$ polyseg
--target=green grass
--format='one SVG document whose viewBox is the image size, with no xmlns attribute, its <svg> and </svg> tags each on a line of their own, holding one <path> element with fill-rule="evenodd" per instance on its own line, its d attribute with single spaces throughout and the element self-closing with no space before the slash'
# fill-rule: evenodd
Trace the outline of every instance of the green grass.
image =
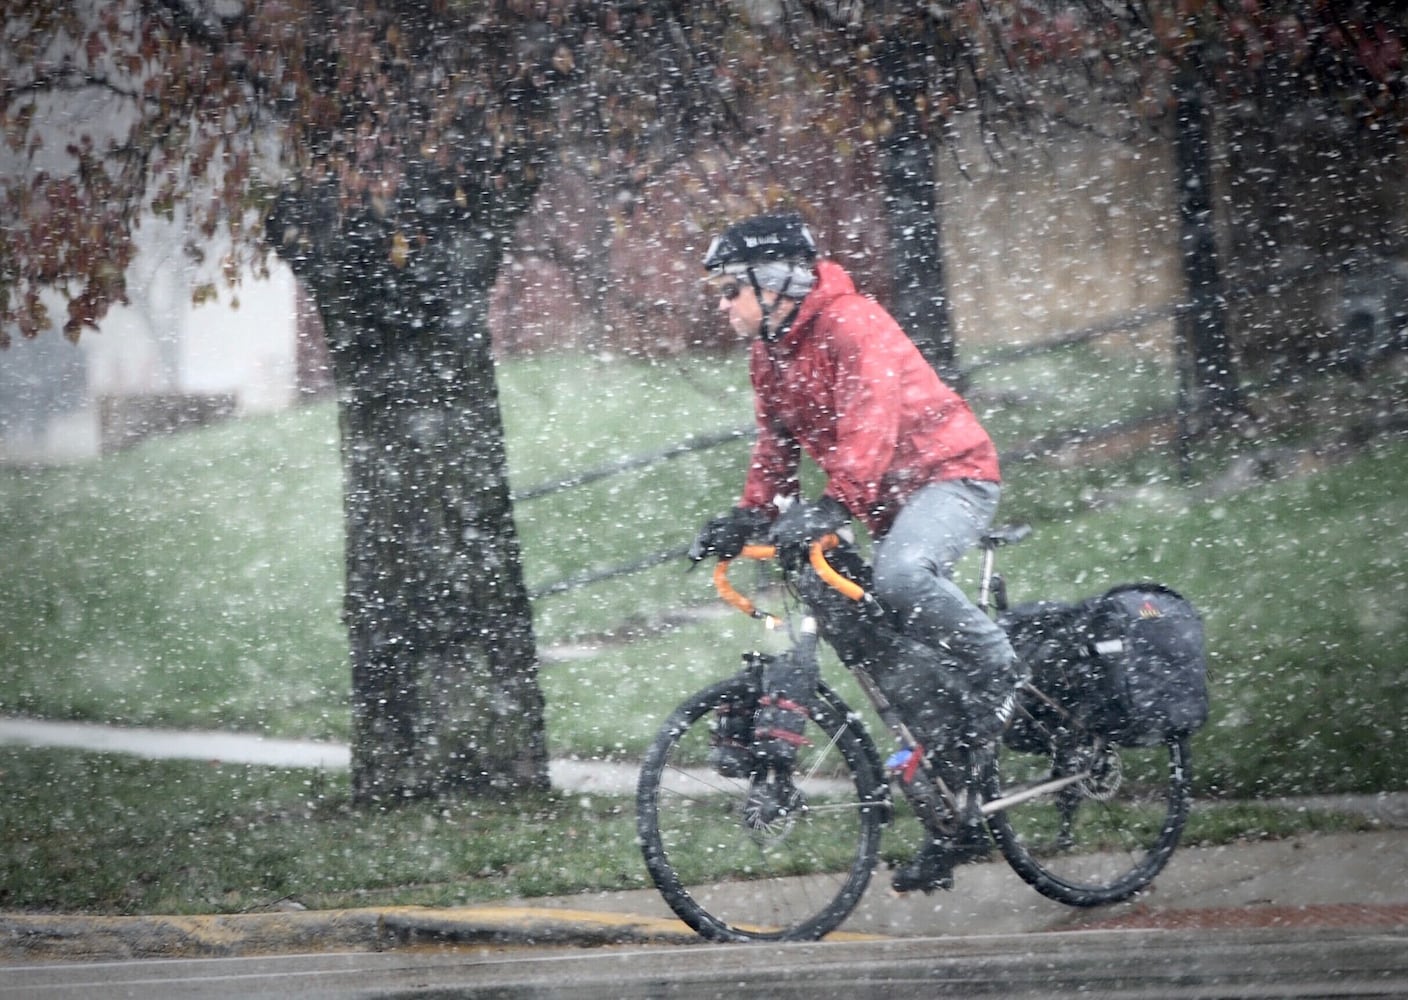
<svg viewBox="0 0 1408 1000">
<path fill-rule="evenodd" d="M 502 400 L 513 488 L 521 492 L 635 456 L 654 453 L 697 435 L 750 424 L 751 404 L 745 367 L 740 356 L 640 363 L 556 356 L 515 361 L 501 367 Z M 530 587 L 540 589 L 590 570 L 620 566 L 648 555 L 686 546 L 702 521 L 735 502 L 747 453 L 747 442 L 740 441 L 518 504 L 515 513 L 523 543 L 525 567 Z M 584 633 L 599 633 L 689 601 L 695 580 L 677 562 L 585 590 L 543 598 L 535 603 L 535 625 L 541 642 L 552 643 Z"/>
<path fill-rule="evenodd" d="M 50 717 L 272 731 L 322 736 L 345 733 L 347 670 L 338 618 L 341 564 L 340 483 L 334 414 L 325 406 L 164 439 L 90 465 L 35 471 L 0 470 L 0 492 L 5 512 L 0 541 L 0 710 Z"/>
<path fill-rule="evenodd" d="M 1147 413 L 1168 409 L 1174 405 L 1176 380 L 1170 360 L 1156 352 L 1124 351 L 1084 345 L 1050 352 L 979 371 L 970 400 L 977 414 L 999 445 L 1010 447 L 1036 440 L 1052 432 L 1081 428 L 1095 430 Z"/>
<path fill-rule="evenodd" d="M 287 736 L 346 739 L 348 668 L 340 616 L 342 563 L 341 490 L 335 409 L 327 404 L 157 440 L 86 466 L 38 470 L 0 469 L 0 566 L 0 711 L 49 717 L 170 726 L 219 727 Z M 562 358 L 505 365 L 503 392 L 513 484 L 522 489 L 683 440 L 696 430 L 741 425 L 749 419 L 745 376 L 737 361 L 700 361 L 684 373 L 660 366 Z M 731 503 L 747 448 L 739 443 L 518 505 L 517 515 L 530 587 L 541 587 L 591 567 L 612 566 L 686 543 L 706 515 Z M 675 564 L 588 591 L 543 599 L 534 610 L 540 642 L 550 644 L 583 632 L 598 633 L 698 597 L 697 580 Z"/>
<path fill-rule="evenodd" d="M 335 412 L 327 404 L 163 439 L 82 467 L 0 472 L 0 712 L 120 723 L 247 730 L 285 737 L 346 739 L 349 673 L 340 622 L 341 524 Z M 1179 587 L 1205 612 L 1214 673 L 1212 721 L 1193 743 L 1197 794 L 1230 797 L 1408 788 L 1408 768 L 1399 749 L 1408 699 L 1408 445 L 1400 436 L 1304 477 L 1260 484 L 1217 499 L 1174 485 L 1169 457 L 1147 453 L 1104 468 L 1054 469 L 1025 464 L 1009 469 L 1002 517 L 1033 520 L 1037 535 L 1002 556 L 1013 600 L 1084 597 L 1119 581 L 1154 578 Z M 357 900 L 442 902 L 642 884 L 627 801 L 549 796 L 526 811 L 485 802 L 448 811 L 427 804 L 389 815 L 350 813 L 343 776 L 3 749 L 4 905 L 118 910 L 236 910 L 294 894 L 311 905 L 353 905 Z M 642 626 L 665 611 L 714 604 L 707 573 L 676 564 L 537 601 L 534 620 L 544 647 L 592 636 L 585 657 L 550 660 L 542 670 L 551 750 L 588 759 L 637 757 L 667 710 L 684 695 L 735 669 L 740 651 L 779 642 L 736 613 L 659 630 Z M 748 420 L 746 378 L 738 358 L 655 365 L 562 357 L 507 364 L 500 370 L 513 486 L 518 490 Z M 686 543 L 700 521 L 732 503 L 747 450 L 737 443 L 517 506 L 530 587 Z M 1104 400 L 1088 376 L 1113 384 L 1109 359 L 1089 353 L 1020 376 L 1043 389 L 1027 403 L 976 394 L 1001 447 L 1089 411 L 1092 423 L 1117 417 L 1129 400 Z M 1315 388 L 1327 413 L 1305 424 L 1323 430 L 1348 421 L 1366 388 L 1339 383 Z M 1278 834 L 1295 819 L 1224 816 L 1195 838 Z M 1212 477 L 1241 444 L 1199 456 L 1195 472 Z M 1112 490 L 1134 497 L 1122 506 L 1092 511 L 1089 499 Z M 832 661 L 826 670 L 854 705 L 861 699 Z M 1159 386 L 1133 371 L 1134 395 L 1146 400 Z M 1401 399 L 1401 378 L 1382 398 Z"/>
<path fill-rule="evenodd" d="M 289 737 L 346 739 L 348 670 L 340 620 L 341 530 L 335 413 L 324 405 L 156 441 L 83 467 L 1 472 L 0 574 L 0 711 L 67 719 L 238 729 Z M 1213 722 L 1197 743 L 1199 789 L 1230 794 L 1408 788 L 1408 772 L 1392 749 L 1407 696 L 1408 624 L 1405 620 L 1408 455 L 1402 440 L 1391 440 L 1350 463 L 1210 501 L 1171 485 L 1167 457 L 1144 455 L 1110 468 L 1055 471 L 1028 464 L 1009 469 L 1003 516 L 1033 520 L 1037 536 L 1002 557 L 1014 600 L 1081 597 L 1120 581 L 1152 577 L 1178 586 L 1205 612 L 1216 675 Z M 581 636 L 618 636 L 592 656 L 548 664 L 543 672 L 553 750 L 585 756 L 638 754 L 664 710 L 683 693 L 733 669 L 738 653 L 765 640 L 749 621 L 734 615 L 655 633 L 638 627 L 663 611 L 713 602 L 707 573 L 678 563 L 536 601 L 536 628 L 545 647 Z M 557 357 L 510 363 L 501 372 L 512 477 L 520 489 L 748 420 L 746 380 L 739 358 L 648 364 Z M 732 502 L 746 449 L 733 444 L 518 505 L 529 585 L 538 587 L 588 568 L 620 563 L 686 542 L 700 520 Z M 1044 386 L 1035 410 L 1066 381 L 1080 405 L 1094 405 L 1087 382 L 1111 361 L 1090 351 L 1084 362 L 1025 372 L 1022 380 Z M 1114 487 L 1139 490 L 1136 502 L 1091 512 L 1087 496 Z M 1008 424 L 1034 418 L 1009 402 Z M 960 580 L 972 584 L 972 565 L 960 567 Z M 1138 382 L 1141 400 L 1156 387 Z"/>
<path fill-rule="evenodd" d="M 0 778 L 6 790 L 6 807 L 0 813 L 0 908 L 117 913 L 246 912 L 292 899 L 312 908 L 407 904 L 454 905 L 502 898 L 572 893 L 586 888 L 643 888 L 646 884 L 629 803 L 622 799 L 547 795 L 508 804 L 484 801 L 450 807 L 422 802 L 384 813 L 349 809 L 346 775 L 174 761 L 149 761 L 118 755 L 0 747 Z"/>
</svg>

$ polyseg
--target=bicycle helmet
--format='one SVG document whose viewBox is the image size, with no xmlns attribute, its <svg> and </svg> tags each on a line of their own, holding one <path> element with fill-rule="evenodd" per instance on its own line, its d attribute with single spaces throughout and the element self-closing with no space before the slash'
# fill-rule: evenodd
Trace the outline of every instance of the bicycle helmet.
<svg viewBox="0 0 1408 1000">
<path fill-rule="evenodd" d="M 746 266 L 767 261 L 792 261 L 810 263 L 817 257 L 816 244 L 809 229 L 798 214 L 760 215 L 731 225 L 712 240 L 703 262 L 705 269 L 714 274 L 736 271 L 740 274 Z"/>
<path fill-rule="evenodd" d="M 809 229 L 798 214 L 790 213 L 758 216 L 733 224 L 712 241 L 702 263 L 711 275 L 746 275 L 758 299 L 762 313 L 760 336 L 766 341 L 773 342 L 786 333 L 800 306 L 795 304 L 783 321 L 774 327 L 771 321 L 776 302 L 767 303 L 762 293 L 765 287 L 777 292 L 779 302 L 785 295 L 798 302 L 814 287 L 816 276 L 811 266 L 817 256 L 816 244 Z"/>
</svg>

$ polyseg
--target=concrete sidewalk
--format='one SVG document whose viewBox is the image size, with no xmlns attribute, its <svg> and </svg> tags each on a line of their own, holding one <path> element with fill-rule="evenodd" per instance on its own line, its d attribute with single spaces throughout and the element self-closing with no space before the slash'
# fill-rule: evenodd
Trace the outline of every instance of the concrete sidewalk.
<svg viewBox="0 0 1408 1000">
<path fill-rule="evenodd" d="M 344 744 L 322 741 L 276 739 L 242 733 L 111 726 L 0 715 L 0 744 L 60 747 L 136 755 L 153 759 L 187 759 L 270 766 L 344 770 L 350 766 L 350 749 Z M 558 758 L 550 762 L 550 779 L 555 787 L 568 791 L 633 794 L 638 773 L 635 764 Z M 1408 791 L 1375 795 L 1323 796 L 1268 800 L 1270 804 L 1324 811 L 1338 811 L 1365 815 L 1386 828 L 1408 828 Z"/>
<path fill-rule="evenodd" d="M 154 759 L 183 759 L 280 767 L 343 770 L 350 766 L 350 751 L 346 744 L 320 741 L 276 739 L 243 733 L 122 727 L 0 715 L 0 744 L 57 747 L 134 755 Z M 637 768 L 631 765 L 563 759 L 550 762 L 550 779 L 555 787 L 575 791 L 626 794 L 634 792 Z"/>
<path fill-rule="evenodd" d="M 1184 844 L 1149 890 L 1127 903 L 1093 910 L 1074 910 L 1039 896 L 999 860 L 962 867 L 952 892 L 900 896 L 889 890 L 887 872 L 878 871 L 865 897 L 835 938 L 958 936 L 1141 927 L 1332 927 L 1408 933 L 1408 792 L 1373 796 L 1329 796 L 1284 803 L 1307 809 L 1355 812 L 1371 817 L 1376 829 L 1366 833 L 1307 835 L 1281 840 L 1208 847 Z M 448 908 L 388 907 L 349 910 L 274 912 L 231 915 L 133 917 L 0 914 L 0 962 L 118 959 L 141 957 L 206 957 L 316 951 L 380 950 L 433 943 L 459 945 L 601 945 L 617 943 L 685 944 L 700 940 L 671 913 L 655 890 L 637 890 L 518 901 L 502 905 Z M 0 717 L 0 743 L 78 747 L 120 753 L 333 769 L 347 767 L 347 748 L 336 744 L 270 740 L 227 733 L 172 733 Z M 629 794 L 635 785 L 635 767 L 583 761 L 553 761 L 550 777 L 558 788 Z"/>
</svg>

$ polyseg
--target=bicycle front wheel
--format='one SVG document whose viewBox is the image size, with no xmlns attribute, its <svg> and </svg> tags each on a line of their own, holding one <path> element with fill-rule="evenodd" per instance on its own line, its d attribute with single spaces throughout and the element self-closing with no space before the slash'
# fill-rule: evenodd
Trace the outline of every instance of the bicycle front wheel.
<svg viewBox="0 0 1408 1000">
<path fill-rule="evenodd" d="M 647 753 L 637 785 L 637 826 L 645 861 L 653 881 L 672 910 L 700 935 L 715 941 L 813 940 L 834 929 L 850 914 L 866 888 L 876 861 L 881 829 L 888 818 L 888 790 L 874 746 L 855 715 L 823 684 L 791 773 L 726 777 L 708 764 L 708 751 L 717 713 L 758 694 L 741 675 L 713 685 L 683 702 L 664 724 Z"/>
<path fill-rule="evenodd" d="M 1179 736 L 1148 748 L 1121 747 L 1088 733 L 1076 738 L 1066 732 L 1042 753 L 1025 753 L 1006 748 L 987 776 L 989 799 L 1004 798 L 1010 804 L 988 816 L 988 824 L 1002 853 L 1016 873 L 1043 895 L 1068 905 L 1086 907 L 1122 901 L 1149 884 L 1164 867 L 1180 839 L 1189 809 L 1189 762 L 1187 737 Z"/>
</svg>

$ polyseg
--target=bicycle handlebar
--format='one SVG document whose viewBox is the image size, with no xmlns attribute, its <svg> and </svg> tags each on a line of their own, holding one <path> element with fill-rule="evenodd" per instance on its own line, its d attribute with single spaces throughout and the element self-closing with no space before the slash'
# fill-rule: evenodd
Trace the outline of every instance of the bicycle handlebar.
<svg viewBox="0 0 1408 1000">
<path fill-rule="evenodd" d="M 851 580 L 843 576 L 833 568 L 825 557 L 825 552 L 840 545 L 840 539 L 833 533 L 824 536 L 810 547 L 809 558 L 811 565 L 824 582 L 851 600 L 858 602 L 864 600 L 867 595 L 863 588 Z"/>
<path fill-rule="evenodd" d="M 809 558 L 810 564 L 824 582 L 845 596 L 856 601 L 863 601 L 867 596 L 863 588 L 840 574 L 827 561 L 825 553 L 841 544 L 838 535 L 830 533 L 810 545 Z M 727 577 L 727 572 L 732 560 L 720 559 L 713 570 L 713 581 L 720 598 L 733 607 L 751 617 L 765 619 L 775 619 L 770 615 L 759 610 L 750 599 L 733 588 Z M 758 560 L 768 560 L 776 557 L 776 546 L 754 544 L 745 546 L 740 553 L 740 557 Z"/>
<path fill-rule="evenodd" d="M 733 588 L 727 577 L 727 572 L 732 560 L 720 559 L 716 564 L 713 571 L 713 582 L 716 590 L 722 600 L 750 617 L 765 618 L 769 616 L 759 611 L 750 599 Z M 740 557 L 758 560 L 767 560 L 775 557 L 776 551 L 774 546 L 766 545 L 746 545 L 740 553 Z"/>
</svg>

